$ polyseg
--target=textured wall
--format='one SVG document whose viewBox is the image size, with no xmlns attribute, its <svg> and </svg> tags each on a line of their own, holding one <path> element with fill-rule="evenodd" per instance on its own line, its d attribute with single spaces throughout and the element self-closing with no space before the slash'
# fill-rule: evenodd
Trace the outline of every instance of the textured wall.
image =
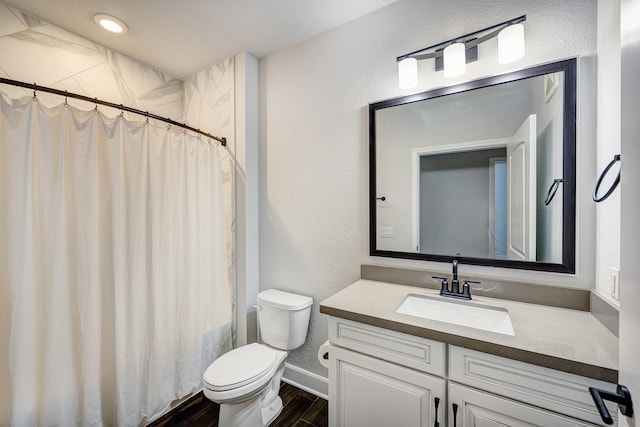
<svg viewBox="0 0 640 427">
<path fill-rule="evenodd" d="M 589 200 L 595 167 L 595 81 L 592 64 L 596 49 L 596 0 L 548 0 L 533 2 L 525 0 L 435 1 L 401 0 L 371 14 L 288 49 L 262 59 L 260 65 L 261 92 L 260 179 L 260 285 L 262 289 L 272 287 L 299 292 L 313 297 L 315 302 L 308 339 L 304 346 L 291 354 L 289 362 L 324 376 L 327 372 L 316 360 L 317 347 L 327 338 L 327 319 L 318 313 L 317 303 L 359 278 L 359 265 L 365 262 L 419 268 L 439 268 L 449 273 L 451 267 L 435 263 L 369 258 L 368 253 L 368 135 L 367 105 L 371 102 L 573 56 L 580 56 L 580 98 L 578 142 L 579 185 L 578 189 L 580 269 L 578 276 L 461 266 L 465 274 L 510 277 L 534 282 L 590 288 L 594 283 L 595 208 Z M 431 60 L 420 63 L 421 84 L 410 92 L 398 90 L 395 57 L 402 54 L 495 24 L 526 13 L 525 33 L 527 49 L 526 57 L 515 64 L 497 65 L 494 40 L 480 46 L 480 60 L 469 65 L 466 74 L 458 78 L 445 80 L 441 73 L 433 73 Z"/>
<path fill-rule="evenodd" d="M 621 111 L 621 71 L 620 48 L 620 0 L 599 0 L 598 5 L 598 107 L 597 158 L 598 172 L 601 172 L 612 159 L 614 154 L 620 153 L 621 145 L 620 115 Z M 621 187 L 607 200 L 597 205 L 597 264 L 596 287 L 597 291 L 615 305 L 619 304 L 610 297 L 611 268 L 620 269 L 620 236 Z M 603 182 L 601 194 L 610 186 L 611 180 Z M 610 178 L 614 178 L 617 167 L 612 172 Z"/>
</svg>

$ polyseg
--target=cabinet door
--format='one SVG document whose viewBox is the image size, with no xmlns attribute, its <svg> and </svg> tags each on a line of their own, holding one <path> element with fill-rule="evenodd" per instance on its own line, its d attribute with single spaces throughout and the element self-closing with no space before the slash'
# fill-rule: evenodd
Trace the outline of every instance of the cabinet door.
<svg viewBox="0 0 640 427">
<path fill-rule="evenodd" d="M 503 427 L 507 426 L 514 427 L 549 426 L 558 427 L 594 426 L 591 424 L 508 399 L 449 382 L 449 399 L 448 410 L 450 427 Z M 457 405 L 457 414 L 454 418 L 453 405 Z"/>
<path fill-rule="evenodd" d="M 437 416 L 440 425 L 444 425 L 443 415 L 446 405 L 444 401 L 445 391 L 445 380 L 355 352 L 336 347 L 330 353 L 329 386 L 329 423 L 331 427 L 387 427 L 391 426 L 414 427 L 429 427 L 435 425 Z M 439 401 L 437 415 L 435 409 L 436 397 Z"/>
</svg>

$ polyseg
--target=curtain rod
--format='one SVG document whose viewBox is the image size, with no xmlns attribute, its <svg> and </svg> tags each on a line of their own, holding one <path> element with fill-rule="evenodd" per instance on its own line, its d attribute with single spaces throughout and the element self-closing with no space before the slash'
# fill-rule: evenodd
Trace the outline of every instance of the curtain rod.
<svg viewBox="0 0 640 427">
<path fill-rule="evenodd" d="M 168 118 L 119 104 L 117 104 L 95 98 L 91 98 L 87 96 L 57 89 L 37 85 L 36 83 L 29 83 L 3 78 L 0 77 L 0 83 L 32 89 L 35 97 L 37 91 L 55 94 L 69 98 L 73 98 L 89 102 L 98 105 L 98 104 L 133 113 L 177 126 L 215 140 L 220 142 L 222 146 L 227 146 L 227 141 L 225 137 L 218 137 L 192 127 L 184 123 L 180 123 Z"/>
</svg>

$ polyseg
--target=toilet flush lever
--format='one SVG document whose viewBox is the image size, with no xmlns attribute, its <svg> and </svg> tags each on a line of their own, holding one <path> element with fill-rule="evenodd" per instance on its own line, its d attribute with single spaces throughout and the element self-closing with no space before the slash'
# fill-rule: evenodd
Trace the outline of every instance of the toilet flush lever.
<svg viewBox="0 0 640 427">
<path fill-rule="evenodd" d="M 604 400 L 608 400 L 617 403 L 619 409 L 622 414 L 628 417 L 633 417 L 633 407 L 630 393 L 627 387 L 623 385 L 618 385 L 615 393 L 600 389 L 591 387 L 589 389 L 595 404 L 599 412 L 604 423 L 608 425 L 613 424 L 613 420 L 607 408 L 604 403 Z"/>
</svg>

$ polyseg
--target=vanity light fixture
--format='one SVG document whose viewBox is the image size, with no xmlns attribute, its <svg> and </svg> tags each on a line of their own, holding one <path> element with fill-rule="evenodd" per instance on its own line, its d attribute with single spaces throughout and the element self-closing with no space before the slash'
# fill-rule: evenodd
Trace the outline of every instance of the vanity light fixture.
<svg viewBox="0 0 640 427">
<path fill-rule="evenodd" d="M 510 25 L 501 30 L 498 35 L 498 60 L 500 64 L 504 64 L 513 62 L 523 57 L 525 52 L 524 35 L 524 27 L 522 23 Z"/>
<path fill-rule="evenodd" d="M 414 58 L 406 58 L 398 63 L 399 79 L 399 87 L 402 89 L 409 89 L 416 86 L 418 83 L 418 79 L 417 60 Z"/>
<path fill-rule="evenodd" d="M 465 43 L 457 42 L 446 47 L 443 51 L 444 72 L 444 76 L 448 78 L 456 77 L 463 74 L 466 69 L 466 48 Z"/>
<path fill-rule="evenodd" d="M 524 27 L 522 23 L 527 20 L 525 15 L 519 17 L 434 45 L 412 52 L 397 57 L 399 76 L 399 84 L 401 89 L 409 89 L 418 85 L 418 72 L 417 61 L 434 58 L 436 71 L 444 70 L 444 74 L 447 78 L 459 76 L 465 72 L 466 63 L 476 61 L 478 57 L 478 45 L 493 38 L 498 37 L 498 58 L 500 65 L 516 61 L 524 56 Z"/>
<path fill-rule="evenodd" d="M 126 33 L 128 29 L 127 25 L 121 20 L 113 16 L 107 14 L 99 13 L 94 16 L 94 21 L 102 27 L 108 31 L 115 33 L 122 34 Z"/>
</svg>

